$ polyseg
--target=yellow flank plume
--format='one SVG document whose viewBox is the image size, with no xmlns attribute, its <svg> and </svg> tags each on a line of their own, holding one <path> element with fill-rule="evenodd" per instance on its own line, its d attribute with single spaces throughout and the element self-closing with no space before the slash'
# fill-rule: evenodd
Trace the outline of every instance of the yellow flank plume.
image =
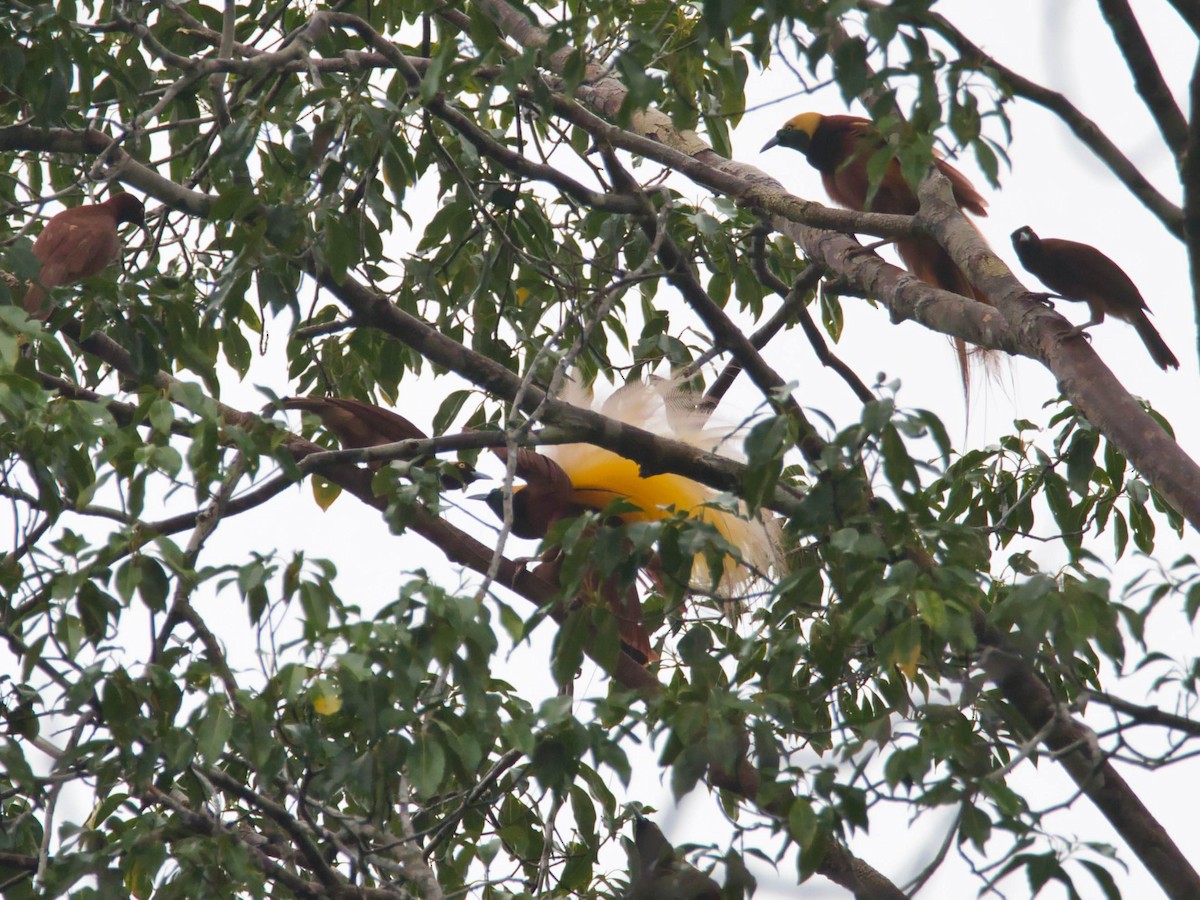
<svg viewBox="0 0 1200 900">
<path fill-rule="evenodd" d="M 756 576 L 778 566 L 778 524 L 769 512 L 757 519 L 747 519 L 743 508 L 740 515 L 710 505 L 717 497 L 717 491 L 675 473 L 641 477 L 638 463 L 591 444 L 568 444 L 542 448 L 568 474 L 574 487 L 573 498 L 582 505 L 602 511 L 619 497 L 639 509 L 620 515 L 624 521 L 650 521 L 670 517 L 678 511 L 714 526 L 731 545 L 739 548 L 745 565 L 727 559 L 719 590 L 730 597 L 745 589 Z M 723 451 L 726 456 L 737 458 L 730 452 L 734 429 L 709 427 L 707 417 L 695 412 L 676 383 L 661 381 L 650 384 L 630 384 L 619 390 L 600 407 L 605 415 L 710 452 Z M 698 555 L 693 572 L 693 581 L 701 590 L 713 587 L 704 562 Z M 591 406 L 591 399 L 572 383 L 564 392 L 563 399 L 583 407 Z"/>
</svg>

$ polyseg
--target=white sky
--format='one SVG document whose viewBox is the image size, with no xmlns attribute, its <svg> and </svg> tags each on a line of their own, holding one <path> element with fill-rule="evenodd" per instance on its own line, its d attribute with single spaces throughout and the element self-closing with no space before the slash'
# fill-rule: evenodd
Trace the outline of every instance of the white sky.
<svg viewBox="0 0 1200 900">
<path fill-rule="evenodd" d="M 1163 373 L 1153 364 L 1133 329 L 1113 319 L 1092 331 L 1094 347 L 1133 393 L 1147 397 L 1173 422 L 1182 444 L 1194 456 L 1200 437 L 1194 402 L 1197 380 L 1195 332 L 1183 249 L 1049 113 L 1020 102 L 1009 109 L 1013 120 L 1012 172 L 1002 171 L 1003 190 L 985 189 L 991 215 L 978 223 L 985 236 L 1032 289 L 1040 288 L 1017 267 L 1008 236 L 1018 225 L 1029 224 L 1042 235 L 1090 242 L 1114 258 L 1140 287 L 1154 314 L 1153 320 L 1184 365 L 1179 372 Z M 1135 93 L 1095 5 L 1088 1 L 946 0 L 937 8 L 998 59 L 1035 80 L 1067 94 L 1113 138 L 1172 199 L 1178 199 L 1171 160 Z M 217 554 L 296 547 L 338 563 L 341 596 L 370 615 L 394 598 L 404 573 L 422 567 L 442 573 L 450 586 L 459 579 L 419 537 L 393 537 L 377 514 L 344 497 L 324 514 L 315 506 L 306 483 L 254 512 L 223 522 L 212 545 Z M 911 323 L 892 325 L 884 311 L 847 297 L 845 334 L 836 351 L 870 383 L 880 369 L 902 380 L 901 406 L 931 408 L 943 418 L 956 445 L 964 433 L 963 404 L 953 357 L 945 339 Z M 831 114 L 846 111 L 836 89 L 759 108 L 747 115 L 734 135 L 735 157 L 771 172 L 797 195 L 825 200 L 817 173 L 784 149 L 761 155 L 757 150 L 785 119 L 806 108 Z M 1016 416 L 1044 422 L 1041 404 L 1057 393 L 1051 376 L 1035 363 L 1018 359 L 1003 384 L 977 379 L 967 444 L 981 447 L 1007 432 Z M 854 835 L 850 849 L 901 884 L 929 860 L 943 834 L 950 812 L 932 814 L 911 827 L 899 806 L 867 835 Z M 664 771 L 646 754 L 639 758 L 629 796 L 661 810 L 655 817 L 673 842 L 722 843 L 720 816 L 709 799 L 694 792 L 675 810 Z M 1123 773 L 1197 866 L 1200 858 L 1189 787 L 1200 779 L 1200 763 L 1191 762 L 1157 774 L 1121 766 Z M 857 418 L 857 403 L 840 381 L 812 359 L 797 329 L 767 353 L 784 376 L 798 381 L 800 402 L 826 411 L 843 425 Z M 1163 0 L 1140 0 L 1136 11 L 1182 103 L 1196 49 L 1195 42 Z M 255 667 L 253 639 L 235 591 L 200 599 L 197 605 L 247 673 Z M 521 647 L 507 658 L 502 675 L 534 702 L 548 693 L 549 626 L 541 626 L 532 647 Z M 271 327 L 272 347 L 242 385 L 228 387 L 223 400 L 248 409 L 262 405 L 255 383 L 290 394 L 282 362 L 283 322 Z M 1036 768 L 1025 763 L 1013 778 L 1036 805 L 1048 806 L 1070 797 L 1073 789 L 1056 765 L 1043 758 Z M 1071 811 L 1055 814 L 1051 826 L 1084 840 L 1117 843 L 1116 835 L 1089 803 L 1080 800 Z M 846 892 L 821 878 L 794 887 L 794 849 L 779 865 L 783 880 L 762 886 L 758 897 L 843 898 Z M 406 392 L 399 410 L 426 428 L 439 401 L 460 384 L 447 377 Z M 944 869 L 919 896 L 933 898 L 973 895 L 977 881 L 967 876 L 952 850 Z M 1195 632 L 1181 617 L 1155 625 L 1150 640 L 1175 658 L 1194 654 Z M 1159 890 L 1130 852 L 1120 848 L 1130 872 L 1112 869 L 1127 898 L 1159 896 Z M 751 85 L 751 107 L 795 91 L 792 76 L 781 66 Z M 1160 531 L 1159 561 L 1168 564 L 1197 543 L 1191 533 L 1179 544 Z M 577 697 L 602 695 L 606 685 L 593 673 L 577 684 Z M 999 885 L 1008 898 L 1028 897 L 1028 888 L 1018 875 Z M 1072 869 L 1083 897 L 1101 896 L 1078 865 Z M 1086 320 L 1086 306 L 1060 303 L 1058 310 L 1076 323 Z M 416 190 L 409 199 L 409 213 L 432 201 L 432 192 Z M 1058 565 L 1063 557 L 1052 546 L 1036 551 L 1043 565 Z M 490 526 L 493 518 L 482 504 L 463 502 L 468 511 Z M 981 188 L 987 183 L 969 159 L 957 161 Z M 481 537 L 485 531 L 462 514 L 450 517 Z M 1118 587 L 1140 568 L 1125 565 L 1113 577 Z M 1139 703 L 1148 700 L 1136 690 L 1117 685 L 1116 692 Z M 677 180 L 675 186 L 698 199 L 706 194 Z M 1066 893 L 1050 886 L 1041 897 L 1062 898 Z M 611 857 L 614 869 L 623 863 L 619 852 Z M 140 633 L 125 626 L 132 643 Z"/>
</svg>

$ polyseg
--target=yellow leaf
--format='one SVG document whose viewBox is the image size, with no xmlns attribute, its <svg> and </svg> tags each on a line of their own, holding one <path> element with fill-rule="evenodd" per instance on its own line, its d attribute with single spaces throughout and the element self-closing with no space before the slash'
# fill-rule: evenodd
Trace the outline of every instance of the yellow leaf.
<svg viewBox="0 0 1200 900">
<path fill-rule="evenodd" d="M 914 644 L 905 656 L 895 659 L 894 663 L 903 675 L 910 681 L 914 680 L 916 676 L 921 656 L 921 648 L 919 644 Z"/>
<path fill-rule="evenodd" d="M 313 688 L 312 700 L 313 708 L 318 715 L 325 716 L 331 716 L 337 713 L 342 707 L 342 701 L 335 687 L 327 681 L 321 680 Z"/>
<path fill-rule="evenodd" d="M 319 507 L 324 511 L 330 507 L 340 494 L 343 489 L 339 486 L 331 483 L 321 478 L 315 476 L 311 479 L 314 498 Z"/>
<path fill-rule="evenodd" d="M 522 287 L 520 287 L 515 290 L 516 301 L 519 306 L 523 305 L 530 295 L 529 289 Z"/>
</svg>

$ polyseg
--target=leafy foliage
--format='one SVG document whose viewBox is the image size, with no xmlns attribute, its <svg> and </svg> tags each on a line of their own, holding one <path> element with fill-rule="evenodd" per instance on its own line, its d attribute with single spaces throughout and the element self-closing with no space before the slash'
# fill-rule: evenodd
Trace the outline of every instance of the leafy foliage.
<svg viewBox="0 0 1200 900">
<path fill-rule="evenodd" d="M 1064 709 L 1087 698 L 1127 665 L 1151 668 L 1186 701 L 1196 681 L 1146 646 L 1146 619 L 1165 602 L 1200 610 L 1196 560 L 1146 571 L 1124 596 L 1115 596 L 1100 561 L 1154 554 L 1158 535 L 1184 523 L 1102 433 L 1063 399 L 990 448 L 957 450 L 934 411 L 901 409 L 888 385 L 851 417 L 819 411 L 820 435 L 779 396 L 765 391 L 734 488 L 748 507 L 779 510 L 785 557 L 740 617 L 687 583 L 695 554 L 722 565 L 730 546 L 687 516 L 618 526 L 597 513 L 559 525 L 545 541 L 564 550 L 553 578 L 535 565 L 490 565 L 494 532 L 474 521 L 465 533 L 435 517 L 458 504 L 429 455 L 369 474 L 324 463 L 319 498 L 429 541 L 420 559 L 355 561 L 388 584 L 386 605 L 368 609 L 331 561 L 285 546 L 274 522 L 252 546 L 221 540 L 223 525 L 250 510 L 272 512 L 281 488 L 313 472 L 307 445 L 274 412 L 244 412 L 247 380 L 271 395 L 329 393 L 395 404 L 434 394 L 436 431 L 517 432 L 530 408 L 506 393 L 505 371 L 547 387 L 572 368 L 585 381 L 683 371 L 698 384 L 715 380 L 698 360 L 711 345 L 728 352 L 661 255 L 666 241 L 678 248 L 711 307 L 751 332 L 778 307 L 759 266 L 792 281 L 804 273 L 791 240 L 775 238 L 754 261 L 759 212 L 730 198 L 705 199 L 635 155 L 614 153 L 603 124 L 576 116 L 603 75 L 624 86 L 610 122 L 628 130 L 651 107 L 728 157 L 752 70 L 790 52 L 850 98 L 880 96 L 872 108 L 914 184 L 942 142 L 969 148 L 994 182 L 1003 159 L 1007 85 L 978 60 L 950 59 L 929 30 L 931 2 L 851 3 L 612 3 L 533 6 L 545 45 L 518 41 L 490 3 L 295 4 L 250 0 L 220 9 L 201 3 L 20 5 L 0 16 L 0 104 L 2 127 L 6 306 L 0 307 L 0 443 L 13 538 L 0 563 L 0 630 L 9 664 L 0 683 L 0 888 L 6 896 L 360 896 L 622 896 L 628 879 L 614 850 L 638 806 L 627 788 L 652 756 L 676 796 L 707 786 L 718 792 L 733 833 L 692 856 L 738 898 L 753 889 L 747 863 L 790 857 L 798 879 L 834 872 L 831 856 L 892 804 L 954 811 L 951 840 L 982 867 L 1073 887 L 1083 874 L 1116 897 L 1107 849 L 1065 844 L 1009 776 L 1037 747 L 1037 730 L 980 658 L 1012 653 Z M 20 309 L 39 217 L 98 195 L 108 178 L 153 199 L 147 231 L 128 233 L 122 263 L 80 286 L 56 290 L 57 310 L 42 324 Z M 639 592 L 662 662 L 647 673 L 621 648 L 618 617 L 586 591 L 596 580 Z M 836 285 L 802 294 L 836 343 L 846 326 Z M 414 318 L 403 335 L 382 326 L 372 310 L 387 305 Z M 581 689 L 576 675 L 590 657 L 603 676 Z M 374 308 L 346 301 L 354 285 L 375 291 Z M 455 343 L 449 352 L 423 350 L 427 330 Z M 534 689 L 514 683 L 522 667 L 543 673 Z M 1063 564 L 1036 552 L 1040 541 L 1062 546 Z M 898 113 L 891 93 L 902 85 L 915 100 Z M 481 443 L 451 447 L 479 464 Z"/>
</svg>

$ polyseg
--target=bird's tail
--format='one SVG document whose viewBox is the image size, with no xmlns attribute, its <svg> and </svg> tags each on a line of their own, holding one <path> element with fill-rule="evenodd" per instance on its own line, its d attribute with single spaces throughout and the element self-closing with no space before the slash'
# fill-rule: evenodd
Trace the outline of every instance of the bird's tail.
<svg viewBox="0 0 1200 900">
<path fill-rule="evenodd" d="M 636 582 L 625 585 L 620 584 L 617 577 L 600 578 L 594 570 L 585 574 L 578 596 L 583 601 L 604 603 L 608 606 L 616 622 L 618 636 L 626 652 L 641 665 L 658 661 L 662 658 L 653 648 L 650 635 L 644 620 L 640 596 Z M 561 584 L 564 556 L 559 552 L 554 552 L 551 558 L 536 567 L 534 572 L 556 584 Z"/>
<path fill-rule="evenodd" d="M 1162 369 L 1179 368 L 1180 364 L 1178 360 L 1169 348 L 1160 334 L 1154 327 L 1144 312 L 1139 311 L 1131 321 L 1156 364 Z"/>
<path fill-rule="evenodd" d="M 326 428 L 335 434 L 344 448 L 357 448 L 370 447 L 403 440 L 418 440 L 426 437 L 423 431 L 408 420 L 392 411 L 370 403 L 336 396 L 322 397 L 285 397 L 281 403 L 282 408 L 301 410 L 318 414 Z"/>
<path fill-rule="evenodd" d="M 910 238 L 896 241 L 896 250 L 909 272 L 918 278 L 934 286 L 990 305 L 986 295 L 974 287 L 942 247 L 930 238 Z M 951 338 L 959 366 L 964 393 L 969 401 L 971 382 L 971 361 L 978 361 L 991 373 L 998 365 L 997 351 L 980 348 L 969 348 L 963 338 Z"/>
</svg>

